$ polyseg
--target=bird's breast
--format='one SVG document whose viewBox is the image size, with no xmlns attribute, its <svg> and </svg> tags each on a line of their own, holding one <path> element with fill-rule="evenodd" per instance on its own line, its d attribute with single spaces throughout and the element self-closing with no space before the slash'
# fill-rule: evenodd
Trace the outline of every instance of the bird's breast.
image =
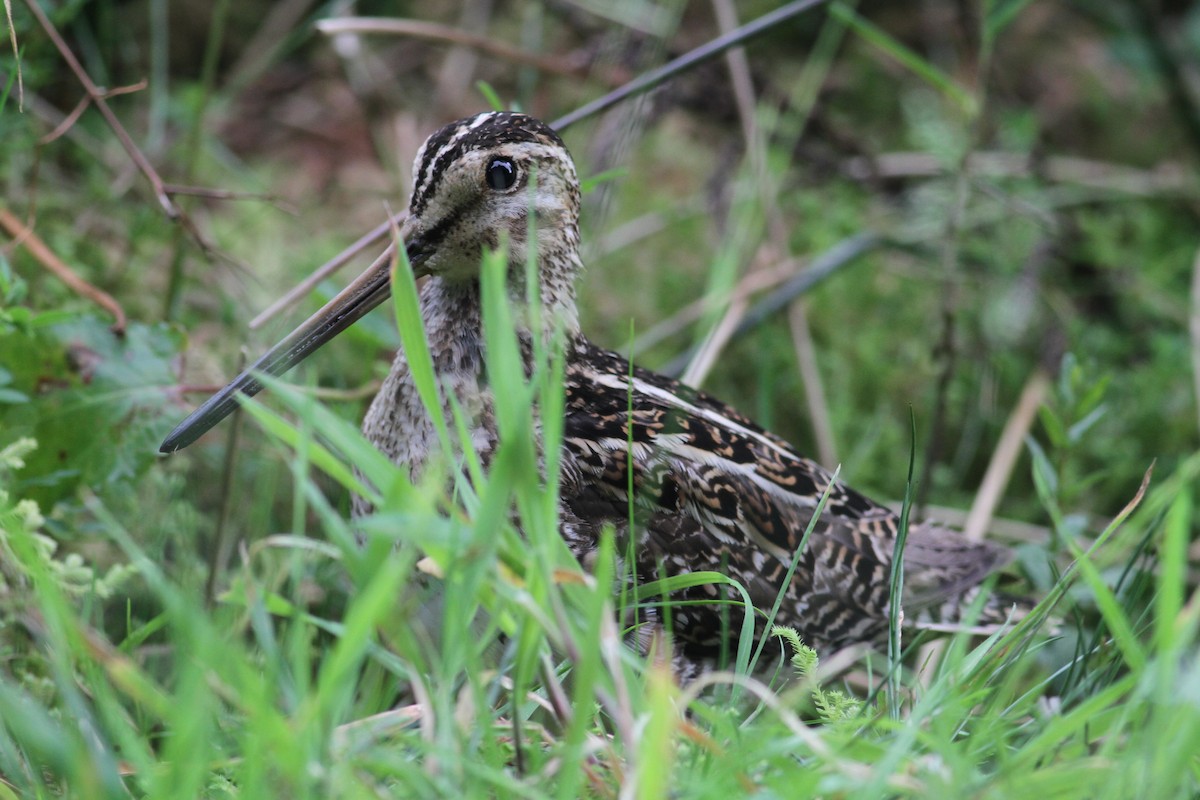
<svg viewBox="0 0 1200 800">
<path fill-rule="evenodd" d="M 363 434 L 395 464 L 408 467 L 411 477 L 416 481 L 440 446 L 434 420 L 426 408 L 414 383 L 405 354 L 401 351 L 397 354 L 392 368 L 366 414 L 363 424 Z M 492 392 L 484 380 L 479 363 L 474 359 L 458 358 L 457 369 L 438 372 L 441 413 L 451 433 L 452 445 L 456 442 L 455 409 L 464 416 L 471 447 L 486 465 L 497 442 Z"/>
</svg>

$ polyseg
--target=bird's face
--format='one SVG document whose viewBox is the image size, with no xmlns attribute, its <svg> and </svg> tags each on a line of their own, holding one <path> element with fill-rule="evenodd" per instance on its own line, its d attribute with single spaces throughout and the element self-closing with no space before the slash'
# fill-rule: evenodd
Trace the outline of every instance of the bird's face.
<svg viewBox="0 0 1200 800">
<path fill-rule="evenodd" d="M 578 246 L 579 189 L 574 164 L 558 136 L 546 124 L 527 116 L 508 112 L 489 112 L 448 125 L 430 137 L 418 152 L 413 167 L 414 183 L 408 218 L 401 232 L 416 273 L 436 275 L 452 282 L 476 280 L 484 248 L 495 249 L 507 242 L 510 264 L 523 265 L 529 254 L 530 231 L 536 232 L 538 255 L 553 256 L 557 251 Z"/>
<path fill-rule="evenodd" d="M 543 301 L 557 311 L 546 319 L 574 321 L 573 281 L 578 267 L 578 234 L 579 190 L 574 165 L 559 136 L 543 122 L 514 112 L 489 112 L 452 123 L 433 134 L 419 149 L 414 166 L 414 185 L 408 216 L 399 232 L 415 275 L 430 275 L 455 284 L 477 280 L 483 250 L 508 243 L 510 264 L 523 267 L 509 272 L 518 281 L 530 252 L 530 230 L 535 231 Z M 390 259 L 381 258 L 342 292 L 184 420 L 161 444 L 161 452 L 172 452 L 191 443 L 237 407 L 237 394 L 254 395 L 261 387 L 255 374 L 281 375 L 390 296 Z"/>
</svg>

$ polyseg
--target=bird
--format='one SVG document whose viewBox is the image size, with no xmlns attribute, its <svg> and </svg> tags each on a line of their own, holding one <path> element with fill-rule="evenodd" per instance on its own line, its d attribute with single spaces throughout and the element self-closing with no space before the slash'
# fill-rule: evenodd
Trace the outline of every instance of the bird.
<svg viewBox="0 0 1200 800">
<path fill-rule="evenodd" d="M 831 472 L 711 395 L 649 370 L 593 343 L 581 332 L 574 288 L 583 266 L 580 247 L 581 190 L 574 163 L 558 132 L 531 115 L 493 110 L 450 123 L 429 136 L 415 156 L 410 204 L 399 234 L 415 277 L 425 277 L 419 293 L 420 312 L 448 416 L 452 400 L 468 415 L 471 444 L 486 467 L 498 441 L 492 392 L 486 377 L 479 267 L 484 252 L 507 243 L 509 296 L 517 303 L 527 296 L 527 274 L 536 276 L 541 315 L 514 315 L 524 358 L 532 358 L 530 343 L 538 335 L 561 334 L 564 350 L 564 422 L 561 447 L 560 533 L 581 565 L 592 563 L 605 528 L 615 530 L 640 582 L 711 569 L 739 581 L 760 610 L 780 601 L 775 623 L 792 627 L 821 655 L 858 643 L 880 643 L 890 630 L 890 582 L 902 520 L 893 510 L 835 480 Z M 1009 550 L 992 542 L 971 540 L 932 521 L 910 524 L 903 553 L 902 612 L 910 622 L 922 618 L 953 619 L 975 595 L 982 580 L 1012 558 Z M 236 407 L 238 393 L 254 394 L 261 388 L 256 371 L 280 375 L 390 296 L 388 263 L 378 263 L 176 427 L 159 448 L 166 454 L 187 446 Z M 714 667 L 722 653 L 731 652 L 727 586 L 702 584 L 671 595 L 681 602 L 668 614 L 648 619 L 652 636 L 635 636 L 644 651 L 665 632 L 677 674 L 686 680 Z M 364 418 L 363 433 L 382 453 L 417 477 L 439 449 L 434 423 L 422 403 L 402 348 Z M 802 552 L 796 552 L 824 494 L 827 499 Z M 536 257 L 536 270 L 528 274 L 526 258 Z"/>
</svg>

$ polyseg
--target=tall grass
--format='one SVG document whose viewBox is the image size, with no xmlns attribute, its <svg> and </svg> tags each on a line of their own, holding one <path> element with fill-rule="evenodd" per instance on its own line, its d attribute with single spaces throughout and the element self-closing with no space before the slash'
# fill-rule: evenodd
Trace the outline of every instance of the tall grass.
<svg viewBox="0 0 1200 800">
<path fill-rule="evenodd" d="M 174 579 L 146 555 L 125 525 L 92 496 L 91 511 L 151 589 L 161 611 L 110 643 L 89 619 L 96 589 L 79 591 L 38 538 L 38 515 L 5 496 L 1 514 L 6 581 L 32 595 L 21 624 L 44 656 L 44 674 L 0 681 L 0 763 L 9 796 L 130 797 L 588 796 L 717 797 L 765 791 L 780 796 L 1175 797 L 1198 791 L 1200 707 L 1196 598 L 1185 596 L 1188 536 L 1196 524 L 1191 496 L 1200 456 L 1151 489 L 1086 553 L 1073 545 L 1075 560 L 1048 600 L 1025 620 L 982 641 L 956 635 L 935 664 L 910 664 L 899 674 L 898 700 L 874 700 L 838 714 L 816 698 L 838 681 L 820 668 L 808 669 L 786 688 L 771 690 L 743 672 L 715 673 L 681 689 L 663 663 L 634 654 L 616 625 L 614 541 L 605 538 L 593 574 L 582 573 L 557 533 L 556 454 L 561 437 L 562 355 L 540 347 L 529 378 L 521 367 L 503 280 L 504 259 L 492 257 L 483 267 L 487 355 L 501 440 L 485 473 L 470 450 L 460 410 L 436 423 L 455 458 L 436 460 L 417 485 L 367 443 L 358 430 L 300 391 L 273 380 L 270 390 L 299 421 L 296 425 L 253 400 L 246 409 L 290 453 L 297 498 L 294 528 L 243 551 L 228 590 L 210 610 L 201 587 Z M 1149 621 L 1104 579 L 1103 553 L 1146 538 L 1158 550 Z M 440 391 L 423 349 L 412 276 L 400 266 L 394 279 L 397 320 L 421 392 L 438 417 Z M 1094 601 L 1103 622 L 1087 638 L 1062 617 L 1055 633 L 1044 624 L 1053 604 L 1073 595 Z M 376 512 L 353 528 L 327 500 L 317 473 L 371 499 Z M 1107 680 L 1063 683 L 1079 660 Z M 344 607 L 313 595 L 315 585 L 333 586 Z M 1056 647 L 1073 637 L 1090 642 L 1084 650 Z M 720 686 L 737 685 L 743 700 L 731 702 Z"/>
<path fill-rule="evenodd" d="M 827 281 L 810 307 L 840 437 L 855 443 L 845 462 L 856 484 L 888 481 L 907 437 L 877 398 L 903 398 L 927 380 L 939 303 L 930 278 L 958 288 L 959 371 L 946 392 L 963 416 L 960 448 L 925 485 L 943 498 L 971 487 L 974 445 L 996 430 L 995 397 L 1012 395 L 1061 323 L 1076 353 L 1041 417 L 1044 445 L 1029 444 L 1033 467 L 1005 513 L 1050 521 L 1051 544 L 1022 546 L 1018 561 L 1045 600 L 1024 619 L 985 639 L 959 633 L 927 663 L 913 652 L 811 655 L 783 636 L 797 656 L 792 682 L 768 687 L 753 677 L 761 644 L 741 605 L 729 604 L 731 665 L 682 688 L 663 664 L 627 648 L 622 622 L 691 582 L 729 582 L 715 573 L 672 579 L 624 593 L 615 538 L 602 538 L 593 572 L 581 571 L 557 533 L 563 359 L 551 346 L 539 347 L 530 376 L 519 365 L 497 259 L 484 265 L 489 376 L 495 385 L 501 442 L 486 472 L 470 449 L 460 408 L 443 415 L 407 270 L 396 271 L 395 320 L 445 454 L 415 483 L 364 440 L 348 412 L 275 380 L 268 404 L 247 404 L 265 450 L 223 478 L 243 483 L 231 512 L 245 530 L 265 535 L 239 547 L 230 566 L 202 575 L 188 546 L 208 528 L 206 471 L 151 464 L 156 414 L 174 413 L 180 332 L 137 324 L 121 342 L 4 240 L 0 275 L 0 798 L 517 797 L 1194 797 L 1200 794 L 1200 682 L 1193 544 L 1197 534 L 1194 396 L 1176 386 L 1188 344 L 1172 327 L 1193 311 L 1171 295 L 1195 248 L 1187 168 L 1139 169 L 1177 156 L 1171 116 L 1156 112 L 1153 80 L 1139 67 L 1143 44 L 1118 25 L 1059 43 L 1017 23 L 1029 3 L 992 2 L 976 17 L 978 50 L 877 13 L 836 4 L 806 66 L 789 40 L 755 76 L 764 96 L 793 100 L 762 117 L 789 238 L 779 246 L 793 255 L 870 241 L 872 276 Z M 117 285 L 134 319 L 176 314 L 196 330 L 214 304 L 186 303 L 185 283 L 224 268 L 185 269 L 185 237 L 159 216 L 153 198 L 128 195 L 120 149 L 88 113 L 61 141 L 16 108 L 17 50 L 28 89 L 61 104 L 56 55 L 14 2 L 17 44 L 5 55 L 0 110 L 12 210 L 91 279 Z M 679 135 L 678 123 L 625 165 L 625 210 L 656 215 L 668 201 L 668 232 L 592 269 L 596 297 L 618 285 L 624 310 L 657 320 L 710 285 L 712 308 L 725 308 L 742 264 L 731 248 L 718 262 L 694 257 L 712 235 L 709 215 L 681 215 L 680 177 L 739 182 L 720 151 Z M 161 85 L 175 40 L 154 3 L 155 78 L 150 140 L 177 117 L 188 129 L 168 158 L 202 183 L 259 191 L 272 181 L 231 156 L 206 126 L 245 97 L 219 80 L 220 42 L 239 41 L 227 3 L 217 3 L 199 82 L 173 72 L 174 92 Z M 201 226 L 242 257 L 300 261 L 344 238 L 344 214 L 314 190 L 337 231 L 299 235 L 272 216 L 194 203 Z M 786 413 L 799 391 L 783 377 L 780 335 L 735 340 L 716 382 L 723 395 L 756 383 L 760 420 L 774 409 L 790 437 L 804 436 L 804 415 Z M 1023 95 L 1036 83 L 1017 60 L 1081 45 L 1125 66 L 1058 76 L 1050 115 Z M 137 37 L 95 47 L 88 4 L 65 4 L 54 19 L 89 47 L 88 68 L 104 75 L 107 47 L 130 74 Z M 757 189 L 735 183 L 732 241 L 749 247 L 764 227 Z M 1088 519 L 1079 508 L 1120 507 L 1131 475 L 1153 451 L 1166 465 L 1110 526 Z M 352 524 L 339 504 L 347 491 L 367 497 L 375 513 Z M 361 327 L 336 346 L 375 352 L 387 343 Z M 1040 276 L 1024 259 L 1045 240 L 1060 258 Z M 349 70 L 357 87 L 386 52 L 366 49 Z M 1046 299 L 1041 328 L 1027 319 L 1026 283 Z M 965 197 L 960 232 L 948 238 L 946 218 L 958 197 Z M 1120 17 L 1119 5 L 1087 12 L 1089 29 Z M 936 165 L 888 174 L 885 167 L 916 155 Z M 953 269 L 936 276 L 922 266 L 940 249 Z M 146 279 L 173 248 L 173 267 L 160 283 Z M 816 125 L 821 146 L 790 134 Z M 391 120 L 370 133 L 391 145 Z M 864 158 L 870 178 L 844 178 Z M 707 105 L 686 124 L 709 124 Z M 136 119 L 137 94 L 120 113 Z M 1027 155 L 1028 171 L 1005 172 Z"/>
</svg>

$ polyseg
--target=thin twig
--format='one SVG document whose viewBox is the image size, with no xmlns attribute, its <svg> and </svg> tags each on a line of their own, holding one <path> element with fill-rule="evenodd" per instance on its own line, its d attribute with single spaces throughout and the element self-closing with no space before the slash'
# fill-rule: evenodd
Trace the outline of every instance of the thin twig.
<svg viewBox="0 0 1200 800">
<path fill-rule="evenodd" d="M 1028 153 L 993 151 L 971 152 L 966 161 L 970 174 L 978 176 L 1024 178 L 1036 175 L 1054 183 L 1068 183 L 1090 188 L 1146 196 L 1194 191 L 1194 178 L 1181 163 L 1163 162 L 1149 170 L 1090 159 L 1068 156 L 1051 156 L 1040 159 Z M 944 176 L 948 171 L 945 163 L 932 154 L 919 152 L 893 152 L 870 157 L 855 157 L 842 162 L 841 171 L 848 177 L 858 180 L 920 178 Z"/>
<path fill-rule="evenodd" d="M 631 355 L 635 357 L 667 339 L 681 333 L 689 326 L 701 319 L 710 308 L 712 301 L 706 297 L 701 297 L 688 304 L 637 337 Z M 757 293 L 772 290 L 800 272 L 804 265 L 804 259 L 788 258 L 767 269 L 761 269 L 743 276 L 728 296 L 729 300 L 744 300 Z"/>
<path fill-rule="evenodd" d="M 407 215 L 407 210 L 392 215 L 384 222 L 364 235 L 333 258 L 319 267 L 298 285 L 289 291 L 250 321 L 249 326 L 250 330 L 256 330 L 284 309 L 296 303 L 321 281 L 337 270 L 363 250 L 388 236 L 393 226 L 402 224 Z M 395 245 L 390 243 L 378 258 L 390 258 Z"/>
<path fill-rule="evenodd" d="M 27 110 L 36 118 L 52 128 L 58 128 L 66 117 L 61 110 L 39 96 L 35 91 L 26 96 Z M 108 159 L 107 161 L 101 142 L 82 127 L 74 126 L 65 131 L 66 136 L 92 155 L 98 161 L 103 162 L 108 169 L 115 171 L 118 167 Z M 7 74 L 0 72 L 0 83 L 7 83 Z M 85 96 L 79 103 L 86 108 L 89 101 Z"/>
<path fill-rule="evenodd" d="M 211 246 L 205 241 L 189 218 L 172 200 L 164 188 L 163 182 L 149 161 L 136 145 L 108 104 L 106 98 L 107 93 L 95 84 L 46 15 L 35 0 L 25 0 L 26 4 L 88 95 L 115 134 L 128 155 L 150 184 L 156 200 L 169 219 L 180 222 L 207 256 L 213 252 Z"/>
<path fill-rule="evenodd" d="M 69 267 L 40 239 L 35 232 L 4 207 L 0 207 L 0 224 L 17 243 L 25 247 L 30 254 L 73 291 L 100 306 L 113 315 L 115 320 L 111 328 L 114 333 L 123 336 L 128 322 L 122 307 L 112 296 L 81 278 Z"/>
<path fill-rule="evenodd" d="M 15 63 L 18 91 L 18 109 L 22 114 L 24 110 L 24 95 L 23 72 L 20 57 L 20 50 L 16 36 L 16 29 L 13 21 L 11 0 L 5 0 L 4 4 L 8 25 L 10 32 L 10 43 Z"/>
<path fill-rule="evenodd" d="M 967 517 L 963 533 L 970 540 L 979 541 L 984 538 L 1023 447 L 1025 439 L 1032 426 L 1039 408 L 1047 395 L 1050 385 L 1050 376 L 1039 366 L 1029 377 L 1015 407 L 1007 420 Z"/>
<path fill-rule="evenodd" d="M 47 145 L 53 142 L 62 136 L 74 127 L 76 122 L 83 113 L 91 104 L 90 98 L 86 97 L 81 98 L 74 108 L 64 117 L 55 128 L 48 133 L 42 136 L 38 141 L 38 145 Z"/>
<path fill-rule="evenodd" d="M 103 90 L 105 99 L 109 98 L 132 94 L 143 91 L 148 87 L 148 81 L 145 78 L 133 84 L 111 88 L 107 88 Z"/>
<path fill-rule="evenodd" d="M 789 307 L 788 320 L 797 361 L 815 440 L 819 462 L 828 467 L 839 463 L 830 412 L 817 359 L 817 351 L 812 337 L 804 297 L 798 297 Z"/>
<path fill-rule="evenodd" d="M 767 297 L 755 304 L 743 315 L 734 332 L 734 336 L 740 336 L 753 329 L 785 308 L 797 297 L 805 293 L 842 268 L 856 261 L 859 257 L 881 245 L 884 240 L 876 234 L 862 233 L 845 239 L 813 260 L 807 269 L 793 277 Z M 678 375 L 691 360 L 694 349 L 684 352 L 661 370 L 667 375 Z"/>
<path fill-rule="evenodd" d="M 281 203 L 277 195 L 270 193 L 241 192 L 232 190 L 164 183 L 164 190 L 171 195 L 183 195 L 221 200 L 254 200 L 272 203 L 277 206 L 287 205 L 288 213 L 295 214 L 296 210 L 294 206 Z"/>
<path fill-rule="evenodd" d="M 539 668 L 548 701 L 560 727 L 565 730 L 572 724 L 574 717 L 574 708 L 558 680 L 554 667 L 547 653 L 543 653 L 539 660 Z"/>
<path fill-rule="evenodd" d="M 734 299 L 730 302 L 723 316 L 699 345 L 691 351 L 686 367 L 678 379 L 689 386 L 698 386 L 711 369 L 722 349 L 735 335 L 747 309 L 747 301 Z"/>
<path fill-rule="evenodd" d="M 244 200 L 269 203 L 273 208 L 294 217 L 299 216 L 299 209 L 291 203 L 283 200 L 273 193 L 256 193 L 177 184 L 164 184 L 165 189 L 172 197 L 181 195 L 218 200 L 240 201 Z"/>
<path fill-rule="evenodd" d="M 725 54 L 745 143 L 746 157 L 760 195 L 759 200 L 765 215 L 773 222 L 778 218 L 777 209 L 768 187 L 761 134 L 755 116 L 757 103 L 744 50 L 740 47 L 734 47 Z M 703 382 L 719 355 L 735 332 L 736 326 L 747 309 L 746 300 L 730 299 L 722 316 L 699 347 L 681 378 L 684 383 L 695 386 Z M 714 11 L 723 36 L 736 29 L 736 12 L 728 0 L 713 0 Z M 758 272 L 755 266 L 766 261 L 761 250 L 751 260 L 747 274 Z M 786 252 L 786 233 L 783 246 L 779 252 Z M 779 226 L 771 225 L 770 229 L 773 234 Z M 776 237 L 771 236 L 769 242 L 776 244 Z M 740 261 L 742 253 L 736 255 Z"/>
<path fill-rule="evenodd" d="M 240 405 L 231 415 L 231 422 L 226 442 L 220 482 L 218 514 L 213 544 L 209 549 L 209 567 L 204 594 L 206 605 L 210 606 L 214 603 L 218 576 L 224 571 L 229 555 L 231 542 L 228 536 L 232 509 L 235 504 L 235 493 L 232 487 L 236 470 L 237 456 L 241 449 L 238 445 L 240 440 L 244 414 Z M 244 347 L 239 356 L 238 372 L 245 368 L 247 357 Z"/>
<path fill-rule="evenodd" d="M 546 73 L 575 78 L 594 79 L 608 85 L 619 86 L 628 78 L 625 72 L 617 70 L 601 75 L 592 74 L 589 64 L 575 63 L 566 59 L 527 52 L 485 35 L 466 32 L 455 27 L 417 20 L 369 17 L 347 17 L 319 21 L 315 26 L 318 31 L 329 36 L 341 34 L 380 34 L 399 35 L 472 48 L 508 62 L 533 67 Z"/>
<path fill-rule="evenodd" d="M 626 99 L 652 89 L 674 76 L 721 54 L 727 50 L 769 30 L 791 18 L 827 2 L 827 0 L 796 0 L 782 7 L 692 50 L 680 57 L 659 68 L 645 73 L 624 86 L 563 116 L 551 123 L 552 128 L 561 131 Z"/>
</svg>

